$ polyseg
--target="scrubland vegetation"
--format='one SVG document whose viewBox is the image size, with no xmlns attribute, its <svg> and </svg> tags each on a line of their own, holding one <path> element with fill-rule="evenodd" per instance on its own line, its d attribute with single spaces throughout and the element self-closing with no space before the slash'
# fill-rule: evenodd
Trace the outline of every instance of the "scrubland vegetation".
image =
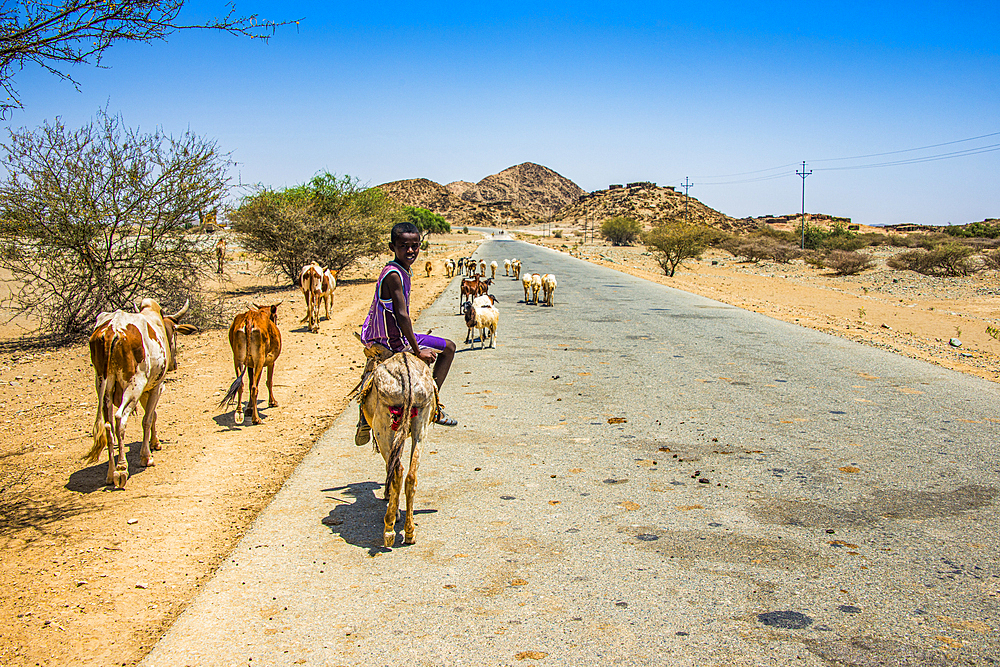
<svg viewBox="0 0 1000 667">
<path fill-rule="evenodd" d="M 666 275 L 671 276 L 685 260 L 699 258 L 708 247 L 721 248 L 740 261 L 751 263 L 770 261 L 784 264 L 800 258 L 814 267 L 831 269 L 836 275 L 854 275 L 874 266 L 873 258 L 863 250 L 870 247 L 896 247 L 902 249 L 887 261 L 889 268 L 912 271 L 929 276 L 967 276 L 978 271 L 1000 269 L 1000 223 L 983 222 L 942 228 L 942 232 L 912 232 L 907 234 L 851 231 L 846 222 L 837 222 L 828 228 L 807 223 L 799 233 L 777 229 L 765 224 L 750 234 L 731 234 L 715 228 L 670 220 L 663 221 L 645 232 L 636 230 L 640 223 L 628 218 L 618 217 L 606 220 L 601 227 L 603 237 L 614 245 L 630 245 L 640 242 L 655 254 Z"/>
</svg>

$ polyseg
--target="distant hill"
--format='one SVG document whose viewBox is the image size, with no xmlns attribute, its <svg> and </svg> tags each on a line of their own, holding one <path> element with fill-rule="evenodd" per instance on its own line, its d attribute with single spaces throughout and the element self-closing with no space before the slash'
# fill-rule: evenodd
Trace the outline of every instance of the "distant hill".
<svg viewBox="0 0 1000 667">
<path fill-rule="evenodd" d="M 392 199 L 401 205 L 422 207 L 443 216 L 453 227 L 472 226 L 499 226 L 501 222 L 516 225 L 523 225 L 538 221 L 537 217 L 525 211 L 515 209 L 508 201 L 492 202 L 473 202 L 461 198 L 451 189 L 428 179 L 418 178 L 391 182 L 377 186 Z"/>
<path fill-rule="evenodd" d="M 441 215 L 453 226 L 520 226 L 549 220 L 563 226 L 597 225 L 614 215 L 636 218 L 647 228 L 660 221 L 686 219 L 733 232 L 755 230 L 763 220 L 754 218 L 734 219 L 676 191 L 673 187 L 658 187 L 655 183 L 643 182 L 618 185 L 589 193 L 553 170 L 528 161 L 486 177 L 476 183 L 461 180 L 442 185 L 424 178 L 396 181 L 377 186 L 400 205 L 421 206 Z"/>
<path fill-rule="evenodd" d="M 552 221 L 566 225 L 583 226 L 585 222 L 598 225 L 609 217 L 622 216 L 636 219 L 647 228 L 658 222 L 669 220 L 689 220 L 694 223 L 703 224 L 729 231 L 747 231 L 757 228 L 757 223 L 746 220 L 734 219 L 707 206 L 693 197 L 687 197 L 670 186 L 662 187 L 650 182 L 641 182 L 625 185 L 613 185 L 608 188 L 587 194 L 572 205 L 562 209 Z"/>
<path fill-rule="evenodd" d="M 495 226 L 502 223 L 516 225 L 531 224 L 557 212 L 586 194 L 579 186 L 549 168 L 528 161 L 487 177 L 476 183 L 456 181 L 444 186 L 424 178 L 396 181 L 378 186 L 389 196 L 400 204 L 427 208 L 443 216 L 453 225 Z"/>
<path fill-rule="evenodd" d="M 497 174 L 486 177 L 473 186 L 464 188 L 461 198 L 467 201 L 480 202 L 510 202 L 512 207 L 540 217 L 549 217 L 579 199 L 587 193 L 570 180 L 548 168 L 534 163 L 527 162 L 506 169 Z M 463 182 L 456 182 L 448 186 L 456 185 Z"/>
</svg>

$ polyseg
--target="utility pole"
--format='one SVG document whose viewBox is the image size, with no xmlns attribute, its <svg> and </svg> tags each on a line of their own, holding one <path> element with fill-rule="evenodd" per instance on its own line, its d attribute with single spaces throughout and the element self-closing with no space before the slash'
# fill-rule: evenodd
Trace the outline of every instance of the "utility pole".
<svg viewBox="0 0 1000 667">
<path fill-rule="evenodd" d="M 803 160 L 801 171 L 797 170 L 796 174 L 802 178 L 801 219 L 801 234 L 800 249 L 804 249 L 804 233 L 805 219 L 804 215 L 805 185 L 805 179 L 814 172 L 811 170 L 806 171 L 806 162 Z"/>
<path fill-rule="evenodd" d="M 689 198 L 688 193 L 689 189 L 695 184 L 689 182 L 689 177 L 685 177 L 685 182 L 681 186 L 685 191 L 685 222 L 690 222 L 688 208 L 688 204 Z"/>
</svg>

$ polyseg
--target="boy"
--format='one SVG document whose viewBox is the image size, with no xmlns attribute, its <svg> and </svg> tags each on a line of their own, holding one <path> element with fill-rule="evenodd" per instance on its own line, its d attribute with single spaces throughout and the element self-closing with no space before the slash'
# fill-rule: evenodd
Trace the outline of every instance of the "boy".
<svg viewBox="0 0 1000 667">
<path fill-rule="evenodd" d="M 419 229 L 412 222 L 397 223 L 391 230 L 389 249 L 394 253 L 394 259 L 385 266 L 377 281 L 374 299 L 362 328 L 361 337 L 363 343 L 367 346 L 377 342 L 395 352 L 410 351 L 430 366 L 433 362 L 433 376 L 439 390 L 446 379 L 456 351 L 453 341 L 427 334 L 414 334 L 408 308 L 411 283 L 411 267 L 416 260 L 420 250 L 421 236 Z M 371 428 L 361 411 L 356 436 L 356 446 L 369 443 Z M 439 403 L 435 423 L 447 426 L 457 426 L 457 421 L 445 415 Z"/>
</svg>

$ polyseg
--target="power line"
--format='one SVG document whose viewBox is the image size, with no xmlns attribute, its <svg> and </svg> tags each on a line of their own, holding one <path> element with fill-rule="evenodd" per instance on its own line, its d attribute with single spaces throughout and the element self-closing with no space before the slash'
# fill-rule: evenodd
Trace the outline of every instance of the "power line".
<svg viewBox="0 0 1000 667">
<path fill-rule="evenodd" d="M 862 165 L 857 165 L 841 167 L 818 168 L 821 171 L 849 170 L 875 168 L 891 166 L 897 166 L 937 161 L 986 153 L 993 152 L 1000 150 L 1000 144 L 994 144 L 986 146 L 941 154 L 908 159 Z"/>
<path fill-rule="evenodd" d="M 852 170 L 891 167 L 937 161 L 1000 151 L 1000 142 L 977 147 L 904 159 L 837 167 L 818 167 L 816 171 Z M 728 185 L 752 183 L 788 177 L 797 172 L 787 170 L 791 166 L 787 164 L 764 169 L 707 177 L 703 177 L 700 185 Z M 1000 136 L 1000 131 L 957 140 L 913 148 L 857 156 L 819 159 L 812 162 L 828 162 L 865 159 L 913 152 L 974 141 L 996 136 Z M 713 178 L 726 178 L 747 175 L 762 174 L 777 170 L 786 170 L 781 172 L 752 178 L 723 181 L 712 181 Z"/>
<path fill-rule="evenodd" d="M 820 159 L 812 161 L 817 162 L 842 161 L 844 160 L 861 159 L 911 152 L 972 141 L 976 140 L 1000 135 L 1000 132 L 996 132 L 979 136 L 936 144 L 920 147 L 887 152 L 849 157 Z"/>
</svg>

